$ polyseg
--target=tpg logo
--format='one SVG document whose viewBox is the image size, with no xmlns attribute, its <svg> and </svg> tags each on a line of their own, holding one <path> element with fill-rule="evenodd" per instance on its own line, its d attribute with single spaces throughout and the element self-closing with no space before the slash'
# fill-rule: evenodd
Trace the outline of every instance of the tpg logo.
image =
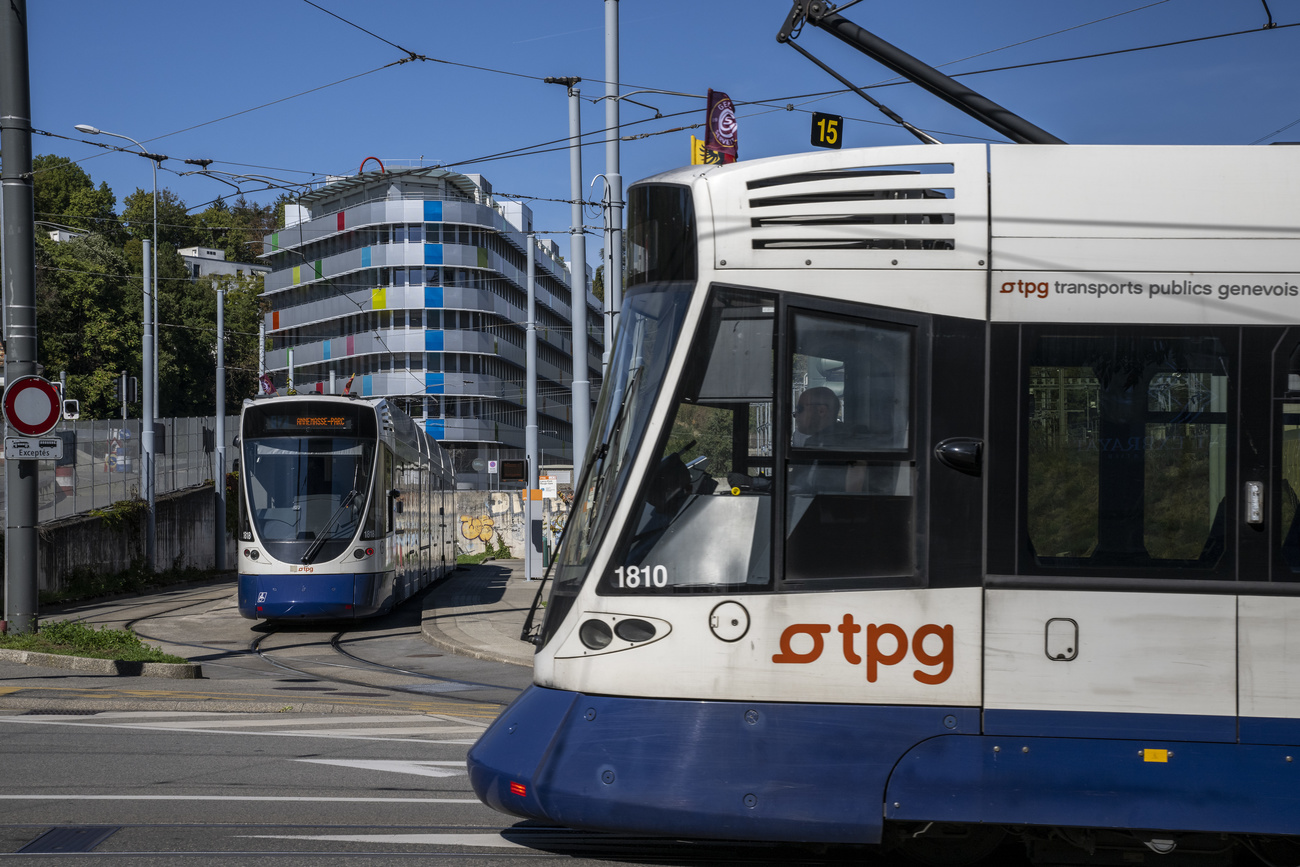
<svg viewBox="0 0 1300 867">
<path fill-rule="evenodd" d="M 1048 298 L 1050 282 L 1037 282 L 1019 280 L 1012 282 L 1005 282 L 1001 285 L 1000 294 L 1018 293 L 1027 298 L 1031 297 Z"/>
</svg>

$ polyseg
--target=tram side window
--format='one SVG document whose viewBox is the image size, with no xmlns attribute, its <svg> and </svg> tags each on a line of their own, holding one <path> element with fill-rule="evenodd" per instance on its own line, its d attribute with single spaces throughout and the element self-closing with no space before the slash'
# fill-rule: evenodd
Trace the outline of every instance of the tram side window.
<svg viewBox="0 0 1300 867">
<path fill-rule="evenodd" d="M 771 584 L 772 404 L 774 373 L 774 298 L 755 292 L 716 290 L 706 311 L 706 320 L 690 356 L 670 424 L 657 454 L 659 458 L 639 497 L 639 512 L 601 584 L 602 592 L 680 592 L 727 589 L 731 591 L 767 589 Z"/>
<path fill-rule="evenodd" d="M 1229 431 L 1229 354 L 1215 337 L 1154 337 L 1117 330 L 1107 335 L 1040 336 L 1027 351 L 1026 498 L 1024 512 L 1031 558 L 1037 566 L 1065 568 L 1213 568 L 1224 553 Z"/>
<path fill-rule="evenodd" d="M 1278 503 L 1279 532 L 1282 559 L 1290 573 L 1300 573 L 1300 345 L 1291 354 L 1287 375 L 1286 394 L 1282 404 L 1281 421 L 1281 488 Z"/>
<path fill-rule="evenodd" d="M 797 313 L 793 316 L 791 373 L 793 416 L 790 455 L 787 465 L 785 583 L 792 586 L 831 581 L 866 581 L 876 586 L 912 584 L 916 575 L 914 464 L 911 449 L 913 369 L 913 335 L 910 329 L 846 317 Z"/>
</svg>

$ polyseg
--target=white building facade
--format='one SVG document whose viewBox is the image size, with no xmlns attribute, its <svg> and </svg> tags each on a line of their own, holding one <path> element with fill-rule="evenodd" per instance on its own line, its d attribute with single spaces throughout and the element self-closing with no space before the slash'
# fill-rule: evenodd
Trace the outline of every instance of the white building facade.
<svg viewBox="0 0 1300 867">
<path fill-rule="evenodd" d="M 352 394 L 395 398 L 457 457 L 457 474 L 472 487 L 490 487 L 489 461 L 523 456 L 526 419 L 527 254 L 532 211 L 523 203 L 495 201 L 485 178 L 433 168 L 375 171 L 335 180 L 287 208 L 285 228 L 265 238 L 263 259 L 272 269 L 265 279 L 267 350 L 265 367 L 278 388 L 342 394 L 349 381 Z M 538 351 L 538 430 L 543 465 L 572 464 L 572 276 L 553 241 L 542 241 L 534 245 Z M 598 392 L 603 339 L 599 302 L 586 288 L 590 283 L 585 265 L 580 272 L 588 324 L 587 378 L 593 395 Z"/>
</svg>

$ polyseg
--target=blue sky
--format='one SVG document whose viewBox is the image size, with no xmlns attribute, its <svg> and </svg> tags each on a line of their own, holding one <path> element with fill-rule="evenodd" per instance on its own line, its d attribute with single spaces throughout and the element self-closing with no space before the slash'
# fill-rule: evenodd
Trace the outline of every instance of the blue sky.
<svg viewBox="0 0 1300 867">
<path fill-rule="evenodd" d="M 564 139 L 569 131 L 564 89 L 537 80 L 546 76 L 582 76 L 584 132 L 605 127 L 604 103 L 586 101 L 604 94 L 604 0 L 420 0 L 313 0 L 355 27 L 303 0 L 228 0 L 220 4 L 170 0 L 35 2 L 28 0 L 33 127 L 68 139 L 35 136 L 34 152 L 67 155 L 122 198 L 151 181 L 148 161 L 97 149 L 72 127 L 84 123 L 130 136 L 175 159 L 164 166 L 181 173 L 186 158 L 212 158 L 214 171 L 270 175 L 295 185 L 330 174 L 352 174 L 372 155 L 391 167 L 436 163 L 488 177 L 498 193 L 567 199 L 570 167 L 564 150 L 493 160 L 492 155 Z M 1120 55 L 961 77 L 964 83 L 1071 143 L 1241 144 L 1300 139 L 1300 115 L 1300 26 L 1261 30 L 1270 19 L 1263 0 L 1092 0 L 1088 3 L 1035 0 L 866 0 L 844 11 L 848 18 L 952 74 L 1251 30 L 1260 32 Z M 622 92 L 650 88 L 702 95 L 710 88 L 727 92 L 738 104 L 742 160 L 809 150 L 810 110 L 844 115 L 848 147 L 915 142 L 853 93 L 815 99 L 804 95 L 841 89 L 825 72 L 774 39 L 792 5 L 788 0 L 620 0 Z M 622 102 L 623 136 L 654 134 L 621 144 L 622 173 L 627 182 L 688 162 L 689 130 L 671 130 L 704 121 L 704 100 L 645 93 Z M 874 88 L 873 96 L 944 142 L 997 139 L 979 124 L 909 84 Z M 889 73 L 821 31 L 806 28 L 798 43 L 862 86 L 887 82 Z M 212 180 L 162 171 L 158 181 L 195 207 L 234 190 Z M 539 231 L 568 232 L 569 206 L 539 201 L 533 204 Z M 605 144 L 594 137 L 584 149 L 584 187 L 605 169 Z M 1275 24 L 1300 24 L 1300 0 L 1266 0 Z M 249 198 L 269 202 L 275 195 L 249 187 Z M 432 59 L 395 65 L 408 51 Z M 587 241 L 593 265 L 600 239 Z M 568 238 L 556 237 L 567 256 Z"/>
</svg>

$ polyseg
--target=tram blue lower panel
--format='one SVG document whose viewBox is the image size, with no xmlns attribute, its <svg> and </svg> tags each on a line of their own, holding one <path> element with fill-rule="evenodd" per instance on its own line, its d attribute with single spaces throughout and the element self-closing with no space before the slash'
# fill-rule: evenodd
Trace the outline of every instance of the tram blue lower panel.
<svg viewBox="0 0 1300 867">
<path fill-rule="evenodd" d="M 362 573 L 267 575 L 240 574 L 238 578 L 238 606 L 241 616 L 252 619 L 332 620 L 372 616 L 388 610 L 394 603 L 394 572 Z"/>
<path fill-rule="evenodd" d="M 891 707 L 638 699 L 589 695 L 534 687 L 525 691 L 488 729 L 469 753 L 470 781 L 481 800 L 502 812 L 590 829 L 703 838 L 874 843 L 881 839 L 881 795 L 897 758 L 923 739 L 953 732 L 978 732 L 979 712 L 973 708 Z"/>
<path fill-rule="evenodd" d="M 1147 739 L 1137 740 L 959 735 L 929 739 L 910 750 L 892 775 L 884 799 L 887 818 L 896 820 L 1148 829 L 1174 831 L 1296 835 L 1300 832 L 1300 749 L 1288 746 Z"/>
</svg>

